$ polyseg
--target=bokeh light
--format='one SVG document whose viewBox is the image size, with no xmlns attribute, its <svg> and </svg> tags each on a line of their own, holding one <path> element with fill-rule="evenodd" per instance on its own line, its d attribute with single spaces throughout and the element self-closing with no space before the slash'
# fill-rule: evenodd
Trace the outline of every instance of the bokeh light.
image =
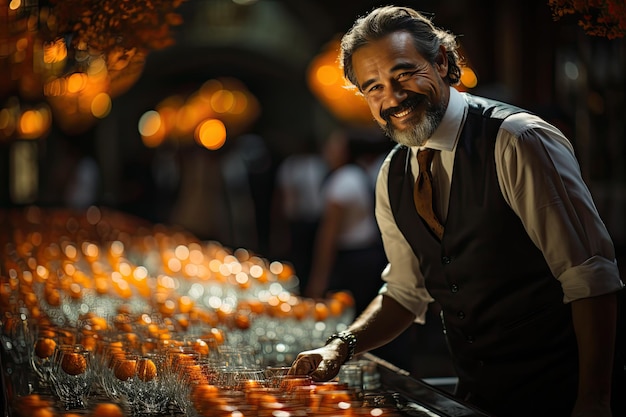
<svg viewBox="0 0 626 417">
<path fill-rule="evenodd" d="M 110 113 L 112 106 L 111 98 L 108 94 L 103 92 L 96 95 L 92 101 L 91 106 L 91 112 L 94 117 L 101 119 L 106 117 Z"/>
<path fill-rule="evenodd" d="M 198 89 L 191 92 L 187 95 L 177 94 L 166 97 L 159 102 L 154 110 L 144 113 L 138 127 L 144 144 L 149 147 L 159 146 L 168 139 L 181 144 L 195 143 L 207 149 L 214 150 L 221 148 L 227 139 L 226 134 L 227 129 L 231 136 L 243 133 L 256 120 L 260 113 L 260 105 L 256 98 L 241 81 L 233 78 L 208 79 Z"/>
<path fill-rule="evenodd" d="M 476 87 L 478 83 L 478 80 L 476 75 L 474 71 L 469 67 L 462 67 L 461 73 L 461 77 L 460 81 L 463 86 L 468 89 L 471 89 Z"/>
<path fill-rule="evenodd" d="M 163 130 L 163 125 L 161 116 L 157 111 L 151 110 L 144 113 L 141 117 L 138 124 L 138 129 L 143 141 L 144 145 L 150 148 L 160 145 L 164 139 Z"/>
<path fill-rule="evenodd" d="M 194 137 L 197 143 L 208 149 L 213 150 L 221 148 L 224 144 L 226 140 L 226 129 L 222 121 L 215 119 L 210 119 L 201 123 L 196 130 Z"/>
<path fill-rule="evenodd" d="M 339 41 L 333 41 L 324 48 L 324 50 L 313 59 L 309 66 L 308 73 L 308 84 L 311 91 L 315 94 L 322 104 L 326 106 L 338 119 L 349 123 L 370 124 L 374 123 L 368 106 L 363 97 L 354 89 L 349 87 L 338 62 L 339 46 Z"/>
</svg>

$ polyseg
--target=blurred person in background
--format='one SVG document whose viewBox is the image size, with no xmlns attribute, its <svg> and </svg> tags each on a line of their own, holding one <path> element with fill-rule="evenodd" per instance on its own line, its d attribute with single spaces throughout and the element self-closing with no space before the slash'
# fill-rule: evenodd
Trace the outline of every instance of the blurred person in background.
<svg viewBox="0 0 626 417">
<path fill-rule="evenodd" d="M 330 170 L 322 186 L 323 212 L 314 243 L 311 271 L 302 295 L 318 299 L 327 297 L 330 292 L 347 290 L 354 296 L 356 314 L 362 312 L 379 290 L 382 283 L 380 272 L 386 265 L 387 261 L 374 214 L 375 182 L 382 159 L 391 146 L 391 142 L 376 130 L 345 128 L 338 128 L 329 135 L 322 152 Z M 384 359 L 394 360 L 394 364 L 405 369 L 410 369 L 410 359 L 407 354 L 410 346 L 410 331 L 406 331 L 400 339 L 371 352 Z"/>
<path fill-rule="evenodd" d="M 299 353 L 289 372 L 310 375 L 316 380 L 329 380 L 338 374 L 341 365 L 354 355 L 387 344 L 414 322 L 422 323 L 429 304 L 437 300 L 458 379 L 455 396 L 495 416 L 604 417 L 625 415 L 624 363 L 616 344 L 618 324 L 618 297 L 623 295 L 613 243 L 585 184 L 572 145 L 559 130 L 536 115 L 505 103 L 456 91 L 461 72 L 456 35 L 434 26 L 431 20 L 411 8 L 386 6 L 358 19 L 342 40 L 342 62 L 345 75 L 364 97 L 381 128 L 398 144 L 382 164 L 376 187 L 376 214 L 389 263 L 382 274 L 385 284 L 369 306 L 345 331 L 331 336 L 323 347 Z M 423 189 L 433 188 L 431 205 L 421 197 Z M 427 173 L 430 163 L 421 157 L 432 154 L 432 174 Z M 430 206 L 431 214 L 421 209 Z"/>
<path fill-rule="evenodd" d="M 308 277 L 311 265 L 313 246 L 323 207 L 321 195 L 322 183 L 328 172 L 328 166 L 316 146 L 314 141 L 302 141 L 306 143 L 303 149 L 286 157 L 277 168 L 273 201 L 271 236 L 271 248 L 274 258 L 280 258 L 292 263 L 299 280 L 299 290 L 301 293 L 308 283 Z"/>
<path fill-rule="evenodd" d="M 329 170 L 321 188 L 322 208 L 321 222 L 315 238 L 310 277 L 303 294 L 312 298 L 324 298 L 327 292 L 346 289 L 350 290 L 355 298 L 355 308 L 358 313 L 367 306 L 382 284 L 380 277 L 380 271 L 387 263 L 374 213 L 374 197 L 375 177 L 381 162 L 382 145 L 387 143 L 384 138 L 368 138 L 366 133 L 340 128 L 330 134 L 324 145 L 322 153 Z"/>
</svg>

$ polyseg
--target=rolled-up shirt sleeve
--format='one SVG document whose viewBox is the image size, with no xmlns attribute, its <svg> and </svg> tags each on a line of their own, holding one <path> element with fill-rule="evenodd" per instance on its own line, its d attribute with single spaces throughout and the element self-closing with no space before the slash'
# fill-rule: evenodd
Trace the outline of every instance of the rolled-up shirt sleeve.
<svg viewBox="0 0 626 417">
<path fill-rule="evenodd" d="M 522 113 L 511 116 L 504 121 L 496 142 L 495 156 L 498 179 L 504 198 L 521 219 L 528 234 L 537 247 L 542 251 L 553 275 L 560 281 L 564 294 L 563 301 L 567 303 L 578 299 L 611 293 L 623 288 L 615 258 L 615 251 L 610 235 L 597 210 L 589 190 L 584 182 L 571 144 L 559 130 L 534 115 Z"/>
<path fill-rule="evenodd" d="M 389 263 L 382 273 L 382 278 L 385 283 L 379 292 L 392 298 L 415 315 L 415 322 L 424 324 L 428 304 L 434 300 L 425 288 L 424 278 L 420 270 L 419 262 L 412 249 L 397 226 L 392 213 L 388 197 L 387 173 L 389 166 L 389 157 L 383 164 L 379 173 L 376 186 L 376 218 L 382 234 L 382 238 L 387 258 Z"/>
</svg>

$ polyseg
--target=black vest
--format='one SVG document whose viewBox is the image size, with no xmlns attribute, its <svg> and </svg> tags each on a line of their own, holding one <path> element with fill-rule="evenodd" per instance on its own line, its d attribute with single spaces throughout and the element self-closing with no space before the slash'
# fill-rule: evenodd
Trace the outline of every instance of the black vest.
<svg viewBox="0 0 626 417">
<path fill-rule="evenodd" d="M 577 387 L 577 351 L 570 306 L 563 303 L 563 294 L 560 284 L 551 273 L 541 252 L 529 238 L 520 219 L 505 202 L 498 184 L 494 156 L 495 138 L 504 117 L 523 110 L 498 102 L 467 95 L 469 110 L 457 147 L 451 185 L 449 208 L 442 242 L 435 238 L 415 210 L 412 193 L 414 180 L 410 168 L 411 151 L 406 147 L 398 145 L 392 152 L 388 181 L 390 204 L 397 224 L 418 258 L 428 291 L 441 306 L 445 332 L 459 379 L 458 394 L 496 415 L 550 415 L 571 410 Z M 553 403 L 555 411 L 548 411 Z"/>
</svg>

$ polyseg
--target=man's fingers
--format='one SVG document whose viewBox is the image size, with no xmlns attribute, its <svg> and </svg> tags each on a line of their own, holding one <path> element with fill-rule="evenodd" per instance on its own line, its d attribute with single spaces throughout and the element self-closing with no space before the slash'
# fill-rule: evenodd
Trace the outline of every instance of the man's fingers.
<svg viewBox="0 0 626 417">
<path fill-rule="evenodd" d="M 338 365 L 336 361 L 328 360 L 322 360 L 317 367 L 315 371 L 311 373 L 311 376 L 314 381 L 326 381 L 331 379 L 338 374 Z"/>
<path fill-rule="evenodd" d="M 308 375 L 317 369 L 318 365 L 321 361 L 321 357 L 307 355 L 296 358 L 298 359 L 293 363 L 287 375 Z"/>
</svg>

